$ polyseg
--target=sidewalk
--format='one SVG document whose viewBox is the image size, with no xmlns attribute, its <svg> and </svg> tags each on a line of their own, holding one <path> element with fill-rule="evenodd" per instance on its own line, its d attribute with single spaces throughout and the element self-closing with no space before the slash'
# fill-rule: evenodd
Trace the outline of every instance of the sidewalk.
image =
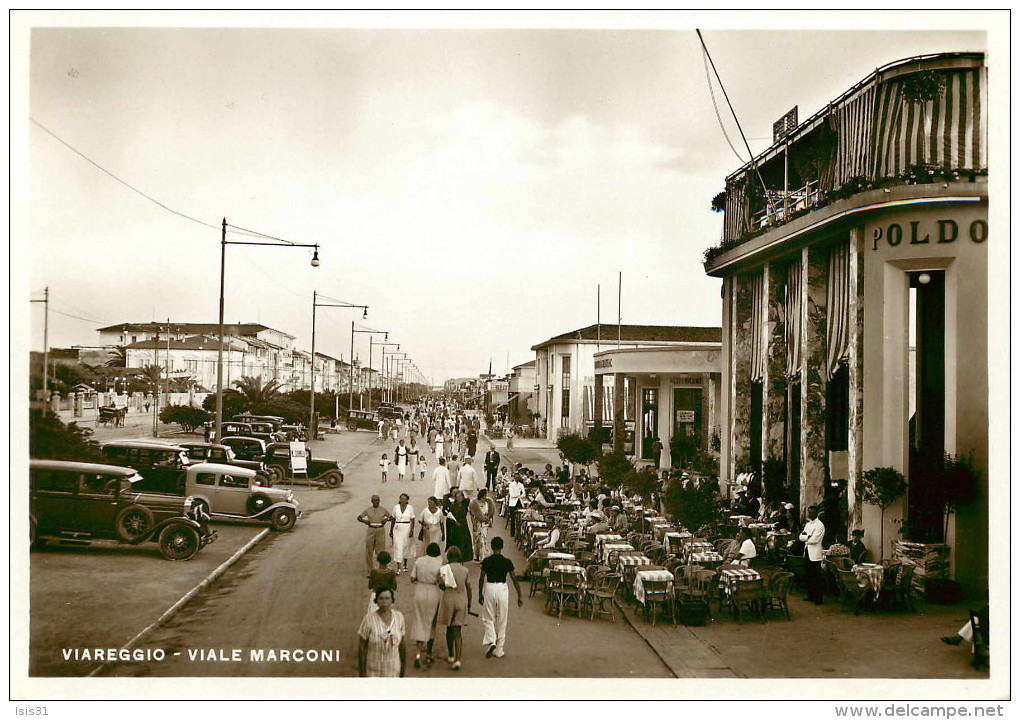
<svg viewBox="0 0 1020 720">
<path fill-rule="evenodd" d="M 752 619 L 740 624 L 712 604 L 713 621 L 703 627 L 673 626 L 668 620 L 653 626 L 638 614 L 632 603 L 616 603 L 627 621 L 679 678 L 879 678 L 987 680 L 989 671 L 978 672 L 969 666 L 970 655 L 968 646 L 949 647 L 940 642 L 940 637 L 954 634 L 968 617 L 966 605 L 937 605 L 914 599 L 918 612 L 862 611 L 860 615 L 841 611 L 839 602 L 830 596 L 821 607 L 807 602 L 800 593 L 788 596 L 792 621 L 772 616 L 765 624 Z"/>
</svg>

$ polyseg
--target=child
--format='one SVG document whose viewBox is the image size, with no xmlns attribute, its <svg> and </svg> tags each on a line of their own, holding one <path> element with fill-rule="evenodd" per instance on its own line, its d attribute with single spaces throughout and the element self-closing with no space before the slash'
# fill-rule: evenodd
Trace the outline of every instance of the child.
<svg viewBox="0 0 1020 720">
<path fill-rule="evenodd" d="M 418 457 L 417 466 L 420 475 L 420 479 L 424 481 L 426 477 L 427 462 L 425 458 L 424 453 L 420 453 Z"/>
<path fill-rule="evenodd" d="M 397 588 L 397 574 L 389 565 L 392 559 L 388 552 L 382 550 L 377 556 L 379 567 L 371 571 L 369 577 L 369 588 L 371 593 L 369 604 L 369 612 L 374 612 L 377 608 L 375 601 L 376 595 L 379 591 L 387 589 L 393 592 L 395 597 L 395 592 Z"/>
<path fill-rule="evenodd" d="M 387 483 L 387 474 L 390 461 L 389 461 L 386 453 L 383 453 L 380 461 L 381 475 L 381 479 L 383 483 Z"/>
</svg>

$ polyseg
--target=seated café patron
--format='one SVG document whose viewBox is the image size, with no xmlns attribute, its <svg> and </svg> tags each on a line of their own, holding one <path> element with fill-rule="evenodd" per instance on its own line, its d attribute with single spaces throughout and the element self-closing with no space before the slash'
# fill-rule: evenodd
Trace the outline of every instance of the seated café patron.
<svg viewBox="0 0 1020 720">
<path fill-rule="evenodd" d="M 868 561 L 868 551 L 863 542 L 864 529 L 855 529 L 852 533 L 852 542 L 850 548 L 850 556 L 854 564 L 861 564 Z"/>
</svg>

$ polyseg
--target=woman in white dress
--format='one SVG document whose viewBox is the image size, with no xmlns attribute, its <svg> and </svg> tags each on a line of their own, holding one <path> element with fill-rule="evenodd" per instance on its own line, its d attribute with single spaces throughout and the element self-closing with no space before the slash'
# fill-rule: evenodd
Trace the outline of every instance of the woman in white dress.
<svg viewBox="0 0 1020 720">
<path fill-rule="evenodd" d="M 413 436 L 407 451 L 410 477 L 412 482 L 415 480 L 419 455 L 419 449 Z"/>
<path fill-rule="evenodd" d="M 408 449 L 403 439 L 401 439 L 395 451 L 395 456 L 397 464 L 398 480 L 402 481 L 406 478 L 408 454 Z"/>
<path fill-rule="evenodd" d="M 445 546 L 445 539 L 444 514 L 435 497 L 429 497 L 427 508 L 421 512 L 421 529 L 419 537 L 425 547 L 432 543 L 437 543 L 441 548 Z"/>
<path fill-rule="evenodd" d="M 390 536 L 393 546 L 393 559 L 397 567 L 397 574 L 407 570 L 407 557 L 409 553 L 416 517 L 413 507 L 409 503 L 409 496 L 405 493 L 401 493 L 398 504 L 394 506 L 392 513 Z"/>
<path fill-rule="evenodd" d="M 435 452 L 437 459 L 445 457 L 444 446 L 444 436 L 441 431 L 436 435 L 435 444 L 436 447 Z"/>
</svg>

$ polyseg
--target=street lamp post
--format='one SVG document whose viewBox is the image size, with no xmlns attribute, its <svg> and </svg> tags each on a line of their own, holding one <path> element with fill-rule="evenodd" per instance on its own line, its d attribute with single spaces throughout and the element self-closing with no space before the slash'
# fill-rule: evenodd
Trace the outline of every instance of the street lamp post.
<svg viewBox="0 0 1020 720">
<path fill-rule="evenodd" d="M 407 352 L 402 353 L 394 353 L 390 354 L 389 371 L 389 402 L 396 402 L 395 387 L 396 389 L 396 363 L 407 357 Z"/>
<path fill-rule="evenodd" d="M 396 351 L 387 351 L 385 346 L 382 351 L 382 378 L 383 376 L 385 385 L 383 395 L 384 399 L 388 402 L 392 401 L 390 376 L 389 369 L 393 355 L 397 354 Z M 390 355 L 390 362 L 387 361 L 387 355 Z M 397 347 L 399 351 L 399 343 Z"/>
<path fill-rule="evenodd" d="M 283 241 L 239 228 L 236 228 L 251 235 L 266 237 L 276 242 L 264 242 L 227 240 L 227 230 L 228 224 L 225 217 L 222 222 L 221 249 L 221 261 L 218 332 L 217 377 L 216 402 L 215 424 L 214 428 L 216 441 L 220 441 L 222 434 L 223 377 L 224 314 L 225 258 L 227 244 L 279 247 L 291 247 L 314 248 L 314 252 L 311 262 L 312 267 L 318 267 L 320 263 L 318 256 L 318 244 L 302 244 Z"/>
<path fill-rule="evenodd" d="M 395 346 L 399 351 L 400 343 L 380 342 L 374 342 L 374 346 L 383 346 L 380 378 L 384 377 L 385 361 L 385 346 Z M 372 354 L 373 340 L 370 336 L 369 376 L 369 403 L 368 410 L 371 411 L 372 377 Z M 381 397 L 385 399 L 383 395 L 384 389 L 381 383 L 380 387 L 381 393 Z"/>
<path fill-rule="evenodd" d="M 396 384 L 396 393 L 397 403 L 407 398 L 402 391 L 406 390 L 406 382 L 405 373 L 411 362 L 410 357 L 397 360 L 397 365 L 395 369 L 394 377 Z"/>
<path fill-rule="evenodd" d="M 352 322 L 352 340 L 354 333 L 360 333 L 369 334 L 370 338 L 369 372 L 369 399 L 368 410 L 371 410 L 371 363 L 373 334 L 384 334 L 384 340 L 388 340 L 388 331 L 381 331 L 369 329 L 355 329 Z M 352 341 L 352 354 L 353 352 L 353 339 Z M 353 377 L 353 366 L 352 368 L 352 379 Z"/>
<path fill-rule="evenodd" d="M 314 386 L 315 366 L 316 309 L 318 307 L 363 308 L 363 317 L 367 318 L 368 306 L 349 303 L 324 296 L 327 300 L 333 301 L 325 303 L 317 301 L 317 292 L 313 290 L 312 337 L 311 347 L 312 359 L 310 394 L 310 411 L 309 434 L 310 439 L 314 437 L 315 414 L 315 390 Z M 354 325 L 352 320 L 351 353 L 351 385 L 353 389 L 353 347 L 354 337 L 353 333 Z"/>
</svg>

